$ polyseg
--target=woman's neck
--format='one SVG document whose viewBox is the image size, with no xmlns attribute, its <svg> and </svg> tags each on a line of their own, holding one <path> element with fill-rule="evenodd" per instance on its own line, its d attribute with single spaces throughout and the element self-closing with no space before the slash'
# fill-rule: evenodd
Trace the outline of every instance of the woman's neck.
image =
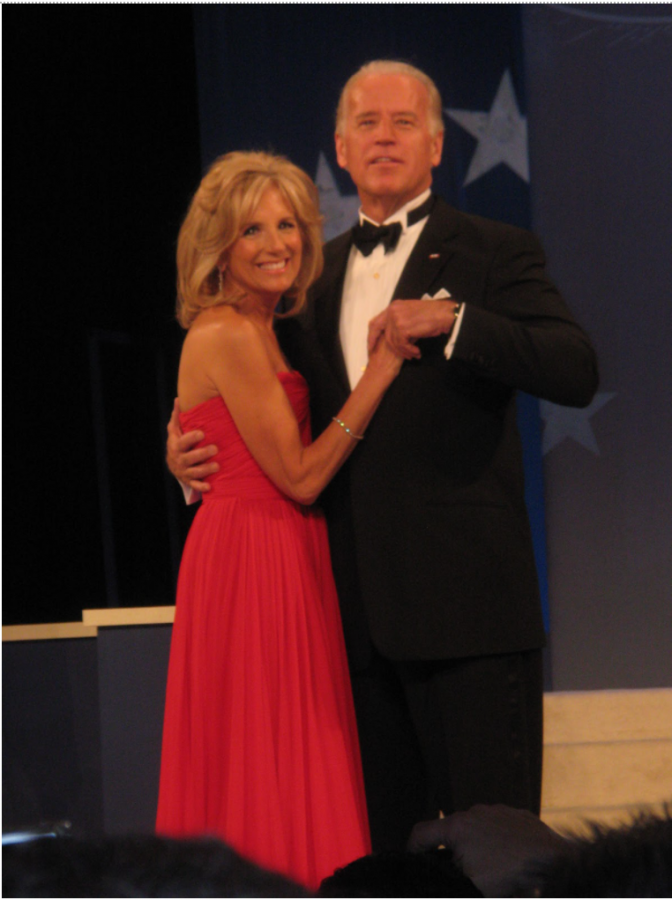
<svg viewBox="0 0 672 900">
<path fill-rule="evenodd" d="M 274 312 L 282 296 L 251 296 L 247 295 L 236 305 L 240 314 L 249 318 L 261 327 L 272 330 L 274 321 Z"/>
</svg>

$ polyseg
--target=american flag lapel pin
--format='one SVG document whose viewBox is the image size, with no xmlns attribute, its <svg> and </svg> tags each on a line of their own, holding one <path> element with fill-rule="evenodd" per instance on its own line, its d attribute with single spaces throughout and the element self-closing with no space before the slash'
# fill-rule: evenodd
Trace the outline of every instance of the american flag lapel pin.
<svg viewBox="0 0 672 900">
<path fill-rule="evenodd" d="M 440 254 L 438 253 L 432 253 L 434 254 L 430 254 L 428 258 L 431 260 L 440 258 Z"/>
</svg>

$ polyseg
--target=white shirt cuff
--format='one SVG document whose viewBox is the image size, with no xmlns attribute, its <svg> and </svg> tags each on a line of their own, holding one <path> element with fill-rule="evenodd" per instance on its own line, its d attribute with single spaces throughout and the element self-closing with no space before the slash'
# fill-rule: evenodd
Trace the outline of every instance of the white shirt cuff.
<svg viewBox="0 0 672 900">
<path fill-rule="evenodd" d="M 456 342 L 458 338 L 461 325 L 464 313 L 465 305 L 461 304 L 460 309 L 454 323 L 449 340 L 444 350 L 445 359 L 450 359 L 452 356 Z"/>
<path fill-rule="evenodd" d="M 184 498 L 186 505 L 193 505 L 201 500 L 201 493 L 183 482 L 179 480 L 179 484 L 183 492 Z"/>
</svg>

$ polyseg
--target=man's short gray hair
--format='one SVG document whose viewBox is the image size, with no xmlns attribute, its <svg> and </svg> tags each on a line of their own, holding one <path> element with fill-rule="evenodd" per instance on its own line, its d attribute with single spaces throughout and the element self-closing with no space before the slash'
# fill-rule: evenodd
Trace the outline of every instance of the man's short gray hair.
<svg viewBox="0 0 672 900">
<path fill-rule="evenodd" d="M 336 114 L 336 133 L 343 137 L 348 96 L 353 86 L 363 77 L 374 74 L 391 74 L 404 75 L 414 78 L 426 87 L 428 94 L 428 121 L 430 132 L 433 138 L 443 130 L 442 107 L 441 97 L 437 87 L 433 80 L 421 70 L 405 62 L 394 60 L 375 60 L 365 64 L 351 76 L 345 85 L 341 93 Z"/>
</svg>

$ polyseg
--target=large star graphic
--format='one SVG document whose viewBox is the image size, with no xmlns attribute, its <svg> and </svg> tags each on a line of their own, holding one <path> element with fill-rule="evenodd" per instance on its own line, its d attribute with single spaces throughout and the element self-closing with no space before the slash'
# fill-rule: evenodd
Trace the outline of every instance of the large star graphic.
<svg viewBox="0 0 672 900">
<path fill-rule="evenodd" d="M 477 179 L 500 163 L 507 165 L 523 180 L 529 183 L 529 169 L 527 145 L 527 128 L 526 117 L 520 114 L 517 103 L 510 73 L 507 68 L 503 75 L 491 108 L 489 112 L 480 112 L 452 109 L 444 111 L 463 128 L 479 141 L 470 164 L 465 181 L 465 186 Z"/>
<path fill-rule="evenodd" d="M 357 194 L 351 195 L 341 195 L 337 184 L 324 154 L 320 153 L 315 181 L 319 192 L 321 213 L 324 217 L 324 236 L 326 241 L 343 232 L 357 222 L 360 200 Z"/>
<path fill-rule="evenodd" d="M 545 423 L 542 444 L 542 454 L 545 455 L 566 438 L 572 439 L 596 455 L 600 455 L 600 451 L 590 420 L 595 413 L 616 396 L 616 392 L 604 392 L 596 394 L 590 405 L 582 409 L 560 406 L 547 401 L 539 401 L 540 414 Z"/>
</svg>

